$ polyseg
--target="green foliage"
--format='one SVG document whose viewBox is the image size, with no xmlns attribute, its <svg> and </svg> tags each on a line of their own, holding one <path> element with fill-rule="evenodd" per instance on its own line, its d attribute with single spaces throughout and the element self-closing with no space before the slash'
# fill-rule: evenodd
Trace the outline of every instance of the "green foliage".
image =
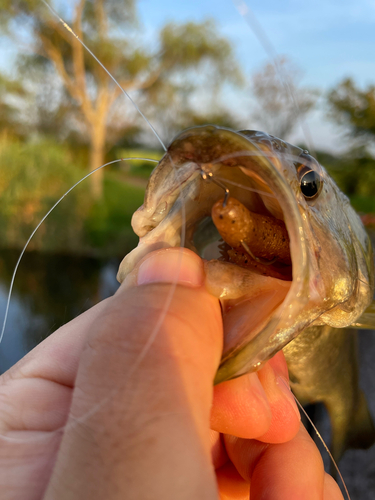
<svg viewBox="0 0 375 500">
<path fill-rule="evenodd" d="M 237 85 L 242 82 L 242 75 L 235 58 L 233 50 L 227 39 L 219 34 L 217 27 L 213 21 L 189 22 L 182 24 L 169 23 L 161 31 L 152 48 L 140 43 L 135 0 L 83 0 L 71 8 L 59 3 L 61 15 L 125 89 L 139 89 L 143 109 L 147 109 L 147 116 L 159 117 L 163 109 L 161 121 L 166 128 L 177 130 L 186 126 L 189 116 L 194 114 L 191 96 L 197 91 L 205 90 L 212 100 L 211 104 L 219 121 L 231 122 L 221 115 L 220 107 L 213 95 L 225 81 Z M 70 131 L 82 134 L 86 143 L 98 143 L 98 126 L 102 122 L 101 136 L 110 148 L 129 129 L 140 123 L 145 125 L 127 102 L 127 112 L 117 104 L 121 93 L 97 62 L 76 41 L 73 37 L 42 3 L 31 0 L 10 2 L 6 0 L 0 0 L 0 30 L 11 38 L 15 26 L 24 26 L 25 38 L 33 53 L 29 54 L 21 53 L 18 58 L 18 67 L 20 74 L 38 83 L 35 87 L 37 108 L 33 111 L 35 128 L 45 134 L 51 130 L 65 139 L 70 136 Z M 175 113 L 170 112 L 171 106 L 175 107 Z M 204 111 L 199 119 L 204 122 Z M 121 107 L 125 103 L 121 95 Z M 61 126 L 61 134 L 56 130 Z"/>
<path fill-rule="evenodd" d="M 215 24 L 212 20 L 199 23 L 191 22 L 183 24 L 170 23 L 161 30 L 159 38 L 160 47 L 153 58 L 154 75 L 158 77 L 142 90 L 142 95 L 146 100 L 145 106 L 148 112 L 148 117 L 152 116 L 169 140 L 181 129 L 197 124 L 210 123 L 221 125 L 235 126 L 235 121 L 227 110 L 223 106 L 218 98 L 219 92 L 226 83 L 239 87 L 243 82 L 243 76 L 238 66 L 233 49 L 228 40 L 221 36 Z M 197 106 L 197 102 L 204 103 Z"/>
<path fill-rule="evenodd" d="M 369 85 L 366 89 L 362 90 L 358 88 L 351 78 L 342 81 L 335 89 L 331 90 L 328 96 L 328 101 L 331 107 L 331 116 L 342 125 L 348 126 L 351 133 L 354 137 L 366 137 L 371 139 L 375 139 L 375 85 Z"/>
<path fill-rule="evenodd" d="M 94 204 L 85 222 L 85 231 L 87 239 L 91 246 L 99 250 L 101 255 L 118 255 L 123 256 L 137 244 L 138 238 L 134 233 L 130 225 L 132 215 L 137 208 L 143 203 L 144 193 L 144 188 L 137 187 L 120 181 L 117 172 L 107 172 L 104 179 L 104 184 L 103 197 Z"/>
<path fill-rule="evenodd" d="M 174 72 L 188 68 L 190 69 L 195 68 L 203 62 L 214 64 L 215 72 L 221 79 L 238 83 L 242 83 L 242 75 L 235 61 L 233 50 L 228 40 L 218 34 L 217 27 L 212 19 L 201 23 L 190 22 L 178 25 L 174 23 L 167 24 L 162 30 L 160 34 L 161 51 L 160 51 L 163 64 L 168 70 Z M 212 73 L 208 77 L 213 78 Z"/>
<path fill-rule="evenodd" d="M 154 123 L 164 138 L 169 138 L 179 130 L 198 121 L 207 123 L 207 116 L 214 117 L 214 123 L 230 125 L 233 121 L 227 111 L 222 110 L 217 94 L 224 83 L 241 84 L 241 74 L 230 43 L 220 35 L 214 22 L 176 24 L 170 23 L 163 28 L 150 46 L 143 44 L 137 20 L 136 0 L 83 0 L 69 5 L 59 2 L 55 5 L 64 20 L 126 91 L 137 91 L 136 101 Z M 29 87 L 35 94 L 34 99 L 29 101 L 24 115 L 33 129 L 33 135 L 49 136 L 61 141 L 79 144 L 89 150 L 89 168 L 92 172 L 105 162 L 105 152 L 111 149 L 129 131 L 134 135 L 138 129 L 138 143 L 142 138 L 142 130 L 148 127 L 106 72 L 70 31 L 43 3 L 32 0 L 0 0 L 0 33 L 27 45 L 30 50 L 19 52 L 17 69 L 20 77 L 26 76 Z M 92 193 L 99 198 L 102 194 L 102 178 L 99 174 L 91 179 Z M 198 102 L 205 102 L 204 108 Z"/>
<path fill-rule="evenodd" d="M 16 137 L 22 137 L 25 133 L 25 127 L 20 126 L 20 121 L 21 115 L 20 111 L 14 103 L 14 100 L 18 98 L 27 98 L 28 93 L 22 83 L 18 80 L 9 78 L 4 75 L 0 74 L 0 130 L 3 134 L 7 134 Z M 12 98 L 13 104 L 10 99 L 10 98 Z"/>
<path fill-rule="evenodd" d="M 350 197 L 351 204 L 358 213 L 369 214 L 375 214 L 375 196 L 370 196 L 354 195 Z"/>
<path fill-rule="evenodd" d="M 151 173 L 157 164 L 153 162 L 149 162 L 142 160 L 131 160 L 122 162 L 117 167 L 127 174 L 136 177 L 140 177 L 144 179 L 148 179 Z M 126 158 L 136 157 L 141 158 L 148 158 L 153 159 L 158 161 L 163 157 L 164 152 L 156 150 L 134 149 L 118 149 L 117 152 L 117 157 Z"/>
<path fill-rule="evenodd" d="M 122 256 L 137 244 L 137 238 L 130 226 L 132 214 L 143 203 L 144 187 L 132 184 L 132 176 L 125 176 L 121 170 L 105 172 L 103 197 L 99 200 L 92 200 L 87 180 L 75 188 L 48 217 L 31 241 L 29 249 L 41 250 L 51 252 L 106 256 Z M 0 166 L 1 170 L 0 183 L 0 248 L 21 248 L 44 215 L 52 207 L 59 197 L 84 175 L 84 165 L 74 162 L 74 154 L 68 148 L 46 140 L 34 143 L 8 142 L 4 140 L 0 143 Z M 160 156 L 158 152 L 128 151 L 126 155 L 151 156 Z M 145 168 L 141 161 L 135 170 Z"/>
<path fill-rule="evenodd" d="M 341 190 L 347 194 L 351 199 L 355 197 L 364 198 L 371 197 L 375 192 L 375 160 L 369 152 L 364 147 L 353 149 L 347 153 L 340 156 L 335 156 L 325 153 L 319 153 L 318 158 L 328 171 L 337 183 Z"/>
<path fill-rule="evenodd" d="M 78 168 L 69 150 L 61 146 L 48 141 L 33 143 L 8 142 L 4 140 L 0 144 L 0 164 L 1 168 L 0 187 L 1 204 L 0 209 L 0 240 L 3 245 L 9 247 L 19 247 L 23 245 L 37 224 L 49 209 L 65 191 L 71 187 L 82 175 L 82 169 Z M 83 244 L 79 237 L 81 230 L 82 220 L 89 207 L 90 201 L 87 193 L 81 190 L 72 193 L 68 202 L 64 200 L 58 209 L 54 211 L 37 233 L 31 244 L 31 248 L 43 248 L 51 251 L 57 248 L 74 251 L 78 250 Z"/>
</svg>

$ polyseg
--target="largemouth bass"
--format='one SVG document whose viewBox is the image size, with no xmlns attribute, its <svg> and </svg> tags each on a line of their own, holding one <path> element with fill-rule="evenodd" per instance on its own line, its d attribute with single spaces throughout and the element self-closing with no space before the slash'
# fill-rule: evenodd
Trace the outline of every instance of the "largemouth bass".
<svg viewBox="0 0 375 500">
<path fill-rule="evenodd" d="M 334 456 L 337 460 L 348 446 L 368 446 L 374 442 L 375 432 L 365 399 L 359 388 L 356 355 L 356 334 L 344 328 L 361 321 L 360 317 L 372 301 L 374 281 L 373 255 L 370 240 L 359 218 L 344 195 L 324 169 L 308 152 L 262 132 L 252 131 L 237 132 L 212 126 L 189 128 L 175 139 L 151 176 L 146 191 L 144 203 L 133 215 L 132 227 L 140 239 L 138 247 L 124 258 L 117 273 L 119 281 L 126 279 L 147 253 L 160 248 L 185 246 L 205 259 L 206 286 L 222 303 L 225 341 L 222 360 L 216 376 L 215 384 L 258 369 L 279 350 L 284 349 L 289 366 L 293 390 L 303 403 L 323 401 L 331 416 L 333 433 L 332 446 Z M 245 226 L 258 231 L 258 237 L 253 239 L 241 229 Z"/>
</svg>

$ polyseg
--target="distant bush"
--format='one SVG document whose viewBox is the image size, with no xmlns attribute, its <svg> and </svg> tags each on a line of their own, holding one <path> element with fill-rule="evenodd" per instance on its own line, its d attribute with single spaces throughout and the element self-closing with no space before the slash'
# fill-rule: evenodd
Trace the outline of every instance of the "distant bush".
<svg viewBox="0 0 375 500">
<path fill-rule="evenodd" d="M 144 195 L 144 188 L 133 186 L 120 180 L 120 176 L 115 172 L 107 172 L 104 178 L 103 195 L 102 199 L 96 201 L 92 206 L 85 223 L 85 232 L 87 241 L 91 247 L 95 248 L 103 255 L 114 255 L 125 256 L 126 253 L 136 246 L 138 239 L 131 227 L 131 218 L 135 210 L 143 203 Z"/>
<path fill-rule="evenodd" d="M 48 140 L 44 140 L 32 143 L 12 142 L 2 140 L 0 146 L 0 248 L 21 248 L 44 215 L 66 191 L 88 172 L 84 165 L 76 160 L 74 153 L 67 147 Z M 105 172 L 103 198 L 95 201 L 91 196 L 89 183 L 85 180 L 71 192 L 48 217 L 31 241 L 29 249 L 61 253 L 104 255 L 123 255 L 137 244 L 137 239 L 132 230 L 130 224 L 132 213 L 143 203 L 144 189 L 124 183 L 122 172 Z"/>
<path fill-rule="evenodd" d="M 375 194 L 375 160 L 371 154 L 364 148 L 356 148 L 343 155 L 335 156 L 325 153 L 318 153 L 319 160 L 336 182 L 342 191 L 346 193 L 350 198 L 371 197 Z"/>
<path fill-rule="evenodd" d="M 132 176 L 141 177 L 147 179 L 157 164 L 153 162 L 149 162 L 141 160 L 130 160 L 119 163 L 119 169 L 127 173 Z M 163 155 L 163 152 L 158 150 L 148 150 L 139 148 L 139 149 L 134 148 L 132 149 L 122 149 L 117 151 L 117 157 L 125 158 L 132 157 L 141 157 L 153 159 L 159 161 Z"/>
<path fill-rule="evenodd" d="M 0 236 L 1 246 L 12 247 L 18 247 L 23 245 L 37 224 L 62 194 L 78 181 L 83 174 L 82 165 L 77 165 L 72 154 L 66 147 L 47 140 L 27 143 L 15 142 L 9 142 L 2 140 L 0 144 L 0 195 L 1 199 L 0 210 Z M 90 198 L 87 188 L 73 191 L 47 219 L 35 236 L 30 244 L 30 248 L 43 249 L 52 251 L 61 247 L 69 251 L 77 249 L 83 245 L 82 236 L 83 220 L 86 216 L 90 207 Z"/>
</svg>

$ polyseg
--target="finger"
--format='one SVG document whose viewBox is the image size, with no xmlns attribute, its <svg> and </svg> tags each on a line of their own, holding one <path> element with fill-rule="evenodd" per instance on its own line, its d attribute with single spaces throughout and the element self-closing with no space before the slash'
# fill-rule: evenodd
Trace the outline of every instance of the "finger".
<svg viewBox="0 0 375 500">
<path fill-rule="evenodd" d="M 120 289 L 93 327 L 87 346 L 83 352 L 77 377 L 70 418 L 63 439 L 54 472 L 45 498 L 88 498 L 93 499 L 112 498 L 174 498 L 217 498 L 217 488 L 210 458 L 210 445 L 207 431 L 212 400 L 212 384 L 220 358 L 222 346 L 221 314 L 219 304 L 203 287 L 203 264 L 196 255 L 186 250 L 172 249 L 150 254 L 146 268 L 139 270 L 140 281 L 145 285 Z M 145 282 L 176 277 L 180 270 L 183 277 L 194 268 L 194 272 L 186 286 Z"/>
<path fill-rule="evenodd" d="M 211 430 L 210 435 L 212 460 L 215 470 L 217 483 L 219 491 L 220 500 L 249 500 L 250 485 L 242 478 L 234 466 L 230 461 L 226 452 L 225 447 L 222 441 L 223 435 Z"/>
<path fill-rule="evenodd" d="M 326 473 L 324 477 L 324 491 L 323 500 L 343 500 L 343 496 L 339 487 L 337 483 L 333 478 L 333 477 Z"/>
<path fill-rule="evenodd" d="M 332 495 L 331 500 L 342 500 L 341 493 L 333 488 L 331 481 L 326 479 L 322 460 L 319 452 L 315 444 L 301 423 L 299 432 L 291 441 L 280 444 L 268 444 L 257 441 L 245 440 L 229 436 L 224 437 L 225 446 L 229 457 L 244 480 L 250 482 L 251 500 L 261 499 L 266 500 L 295 500 L 305 498 L 312 500 L 323 500 L 328 492 Z"/>
<path fill-rule="evenodd" d="M 92 323 L 107 304 L 102 303 L 63 327 L 36 348 L 0 378 L 0 482 L 4 498 L 27 498 L 31 500 L 38 499 L 42 497 L 51 474 L 62 436 L 60 431 L 66 422 L 71 402 L 72 390 L 78 366 L 78 361 Z"/>
<path fill-rule="evenodd" d="M 215 469 L 218 469 L 228 462 L 230 462 L 224 446 L 222 439 L 223 435 L 215 431 L 210 430 L 211 457 L 212 462 Z"/>
<path fill-rule="evenodd" d="M 211 428 L 219 432 L 249 439 L 255 438 L 269 442 L 283 442 L 293 438 L 299 428 L 300 414 L 288 384 L 288 370 L 284 356 L 281 351 L 260 370 L 218 385 L 214 390 L 214 399 L 211 417 Z"/>
<path fill-rule="evenodd" d="M 258 373 L 259 379 L 265 391 L 271 410 L 272 417 L 269 429 L 262 435 L 256 438 L 260 441 L 268 443 L 283 443 L 292 439 L 299 432 L 301 419 L 299 410 L 289 386 L 289 378 L 287 365 L 283 353 L 279 351 Z"/>
<path fill-rule="evenodd" d="M 263 387 L 259 380 L 257 373 L 250 373 L 235 379 L 220 384 L 214 388 L 214 397 L 211 415 L 211 428 L 223 434 L 229 434 L 245 438 L 255 438 L 265 433 L 269 428 L 271 421 L 271 410 Z"/>
<path fill-rule="evenodd" d="M 229 462 L 216 471 L 217 481 L 219 490 L 220 500 L 249 500 L 250 496 L 250 484 L 243 479 L 238 472 L 234 466 L 231 462 Z"/>
</svg>

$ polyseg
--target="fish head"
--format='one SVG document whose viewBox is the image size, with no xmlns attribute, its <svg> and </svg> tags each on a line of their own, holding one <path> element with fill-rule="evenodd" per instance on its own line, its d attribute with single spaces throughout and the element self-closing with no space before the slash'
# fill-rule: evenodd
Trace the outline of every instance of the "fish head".
<svg viewBox="0 0 375 500">
<path fill-rule="evenodd" d="M 146 190 L 144 204 L 133 214 L 132 227 L 140 238 L 139 245 L 123 259 L 118 274 L 118 281 L 126 279 L 149 252 L 163 248 L 182 246 L 191 249 L 204 259 L 207 289 L 221 300 L 224 328 L 224 351 L 215 382 L 227 380 L 257 369 L 310 324 L 327 324 L 337 327 L 348 326 L 361 314 L 371 300 L 373 283 L 372 252 L 370 242 L 361 222 L 348 201 L 321 165 L 305 151 L 265 133 L 256 131 L 233 131 L 213 126 L 204 126 L 187 129 L 173 140 L 167 152 L 151 175 Z M 212 220 L 212 206 L 224 197 L 223 189 L 247 208 L 250 212 L 285 223 L 288 236 L 291 264 L 268 263 L 267 270 L 248 269 L 231 261 L 223 249 L 223 241 Z"/>
</svg>

